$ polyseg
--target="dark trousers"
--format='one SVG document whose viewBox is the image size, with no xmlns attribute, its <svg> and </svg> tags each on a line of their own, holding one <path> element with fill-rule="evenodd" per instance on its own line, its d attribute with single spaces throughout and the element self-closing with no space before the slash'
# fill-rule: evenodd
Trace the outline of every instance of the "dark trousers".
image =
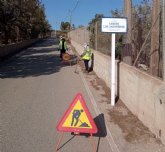
<svg viewBox="0 0 165 152">
<path fill-rule="evenodd" d="M 86 60 L 84 59 L 85 70 L 88 71 L 89 71 L 89 64 L 88 66 L 89 60 Z"/>
<path fill-rule="evenodd" d="M 61 49 L 60 52 L 60 58 L 62 58 L 62 55 L 67 51 L 65 49 Z"/>
</svg>

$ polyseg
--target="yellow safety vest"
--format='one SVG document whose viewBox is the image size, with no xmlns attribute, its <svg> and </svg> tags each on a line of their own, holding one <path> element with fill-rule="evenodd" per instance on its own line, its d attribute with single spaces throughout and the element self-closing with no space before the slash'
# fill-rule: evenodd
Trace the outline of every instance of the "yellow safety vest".
<svg viewBox="0 0 165 152">
<path fill-rule="evenodd" d="M 82 59 L 89 60 L 91 59 L 91 49 L 90 48 L 86 48 L 88 49 L 84 50 L 85 52 L 83 53 L 85 53 L 82 58 Z"/>
<path fill-rule="evenodd" d="M 62 49 L 62 40 L 60 40 L 59 49 Z M 64 49 L 66 50 L 67 49 L 67 45 L 65 41 L 64 43 Z"/>
</svg>

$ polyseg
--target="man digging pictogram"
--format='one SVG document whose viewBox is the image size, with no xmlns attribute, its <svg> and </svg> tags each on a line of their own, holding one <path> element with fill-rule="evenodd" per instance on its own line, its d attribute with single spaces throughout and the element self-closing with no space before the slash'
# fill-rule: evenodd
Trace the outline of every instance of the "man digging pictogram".
<svg viewBox="0 0 165 152">
<path fill-rule="evenodd" d="M 72 113 L 72 122 L 71 122 L 71 126 L 73 126 L 73 125 L 76 126 L 78 124 L 79 118 L 81 114 L 83 112 L 83 109 L 80 110 L 77 110 L 76 109 L 73 111 L 73 113 Z M 75 121 L 76 120 L 76 121 Z M 74 123 L 75 122 L 75 123 Z"/>
</svg>

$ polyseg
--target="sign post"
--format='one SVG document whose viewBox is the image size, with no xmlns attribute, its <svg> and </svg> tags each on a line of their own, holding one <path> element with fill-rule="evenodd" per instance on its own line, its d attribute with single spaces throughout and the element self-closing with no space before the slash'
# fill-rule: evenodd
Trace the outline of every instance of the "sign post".
<svg viewBox="0 0 165 152">
<path fill-rule="evenodd" d="M 115 67 L 115 33 L 126 33 L 127 31 L 127 18 L 102 18 L 102 32 L 107 32 L 112 33 L 111 50 L 112 48 L 111 53 L 111 105 L 114 106 L 115 104 L 115 70 L 116 72 Z"/>
<path fill-rule="evenodd" d="M 111 50 L 112 48 L 111 57 L 111 105 L 114 106 L 115 104 L 115 70 L 116 72 L 115 67 L 115 35 L 116 34 L 112 33 L 112 45 L 110 46 L 112 46 Z"/>
</svg>

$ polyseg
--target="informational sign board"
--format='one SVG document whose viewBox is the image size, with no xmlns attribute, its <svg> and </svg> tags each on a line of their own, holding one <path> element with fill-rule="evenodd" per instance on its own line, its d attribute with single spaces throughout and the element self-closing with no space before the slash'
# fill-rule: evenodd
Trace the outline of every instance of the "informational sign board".
<svg viewBox="0 0 165 152">
<path fill-rule="evenodd" d="M 111 105 L 114 106 L 115 104 L 115 82 L 116 84 L 115 77 L 115 34 L 118 33 L 127 33 L 127 18 L 102 18 L 102 22 L 101 29 L 102 32 L 107 32 L 112 33 L 112 39 L 111 46 L 112 50 L 111 55 Z"/>
<path fill-rule="evenodd" d="M 102 18 L 102 26 L 101 28 L 102 32 L 118 33 L 126 33 L 127 31 L 127 18 Z"/>
<path fill-rule="evenodd" d="M 61 120 L 56 127 L 58 131 L 70 132 L 83 133 L 89 133 L 94 134 L 92 133 L 97 133 L 97 128 L 93 119 L 85 103 L 85 101 L 80 93 L 78 93 L 63 116 Z"/>
</svg>

